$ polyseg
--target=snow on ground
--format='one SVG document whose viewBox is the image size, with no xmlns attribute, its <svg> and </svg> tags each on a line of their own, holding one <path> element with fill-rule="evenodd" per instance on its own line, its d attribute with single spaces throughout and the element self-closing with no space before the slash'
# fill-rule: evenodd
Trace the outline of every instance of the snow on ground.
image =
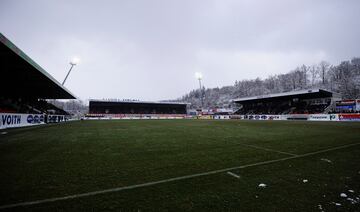
<svg viewBox="0 0 360 212">
<path fill-rule="evenodd" d="M 321 158 L 321 160 L 329 163 L 332 163 L 332 161 L 328 159 L 324 158 Z"/>
<path fill-rule="evenodd" d="M 360 195 L 355 194 L 355 191 L 351 189 L 348 189 L 349 193 L 348 194 L 344 193 L 340 193 L 340 198 L 342 198 L 337 200 L 341 202 L 333 202 L 329 203 L 339 207 L 343 205 L 345 206 L 343 207 L 358 207 L 356 206 L 349 206 L 352 205 L 360 204 Z M 319 206 L 318 204 L 318 208 L 321 210 L 322 210 Z"/>
<path fill-rule="evenodd" d="M 263 183 L 260 183 L 258 186 L 258 187 L 263 188 L 265 188 L 267 185 Z"/>
</svg>

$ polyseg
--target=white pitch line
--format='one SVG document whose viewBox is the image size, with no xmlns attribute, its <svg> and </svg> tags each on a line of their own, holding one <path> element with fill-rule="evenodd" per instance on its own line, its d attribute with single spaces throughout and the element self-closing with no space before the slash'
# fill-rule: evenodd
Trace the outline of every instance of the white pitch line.
<svg viewBox="0 0 360 212">
<path fill-rule="evenodd" d="M 235 174 L 232 172 L 229 171 L 226 173 L 234 177 L 239 179 L 240 177 L 240 176 Z"/>
<path fill-rule="evenodd" d="M 284 154 L 292 156 L 297 156 L 297 154 L 290 153 L 276 150 L 262 147 L 257 146 L 253 145 L 245 144 L 238 144 L 241 145 L 254 148 L 263 150 L 273 152 Z"/>
<path fill-rule="evenodd" d="M 327 152 L 346 148 L 354 146 L 359 145 L 360 143 L 354 143 L 352 144 L 344 145 L 336 147 L 303 154 L 301 155 L 292 156 L 283 158 L 265 161 L 244 165 L 233 167 L 215 170 L 196 174 L 188 175 L 177 177 L 156 181 L 140 184 L 127 186 L 108 189 L 90 192 L 60 197 L 44 199 L 40 200 L 4 205 L 0 206 L 0 210 L 24 206 L 36 205 L 41 204 L 54 202 L 91 196 L 108 193 L 116 192 L 126 190 L 130 190 L 132 189 L 145 187 L 171 182 L 194 178 L 204 176 L 216 174 L 235 170 L 240 169 L 257 166 L 275 163 L 292 159 L 301 158 Z"/>
</svg>

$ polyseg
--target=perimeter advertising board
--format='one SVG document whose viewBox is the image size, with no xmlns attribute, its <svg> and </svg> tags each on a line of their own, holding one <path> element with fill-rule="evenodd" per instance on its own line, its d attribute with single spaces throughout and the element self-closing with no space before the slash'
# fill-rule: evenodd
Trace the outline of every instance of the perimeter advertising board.
<svg viewBox="0 0 360 212">
<path fill-rule="evenodd" d="M 230 119 L 230 115 L 214 115 L 213 119 Z"/>
<path fill-rule="evenodd" d="M 254 114 L 256 115 L 244 115 L 244 119 L 253 120 L 282 120 L 282 115 L 258 115 Z"/>
<path fill-rule="evenodd" d="M 338 117 L 339 115 L 339 120 L 342 121 L 360 121 L 360 114 L 358 113 L 356 114 L 339 114 Z"/>
<path fill-rule="evenodd" d="M 15 127 L 19 127 L 35 125 L 44 124 L 45 122 L 45 115 L 41 114 L 28 114 L 8 113 L 0 113 L 0 129 L 10 128 Z"/>
<path fill-rule="evenodd" d="M 330 121 L 331 119 L 331 115 L 329 114 L 313 114 L 309 115 L 309 120 L 312 121 Z"/>
<path fill-rule="evenodd" d="M 312 114 L 310 115 L 309 116 L 309 120 L 312 121 L 339 121 L 339 117 L 338 114 Z"/>
<path fill-rule="evenodd" d="M 57 123 L 61 122 L 66 121 L 65 116 L 63 115 L 47 115 L 47 123 Z"/>
</svg>

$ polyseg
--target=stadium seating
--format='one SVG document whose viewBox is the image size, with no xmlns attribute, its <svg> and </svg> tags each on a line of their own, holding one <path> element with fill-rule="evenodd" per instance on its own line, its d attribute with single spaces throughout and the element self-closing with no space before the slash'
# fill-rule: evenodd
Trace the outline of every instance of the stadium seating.
<svg viewBox="0 0 360 212">
<path fill-rule="evenodd" d="M 282 102 L 266 102 L 251 104 L 244 104 L 242 108 L 238 110 L 235 114 L 242 114 L 246 115 L 261 114 L 277 115 L 286 114 L 310 114 L 323 113 L 325 110 L 330 104 L 330 102 L 326 103 L 315 104 L 313 103 L 309 103 L 305 101 L 295 102 L 291 102 L 286 101 Z"/>
<path fill-rule="evenodd" d="M 0 113 L 16 113 L 37 114 L 49 114 L 64 115 L 68 115 L 68 113 L 63 110 L 44 100 L 34 100 L 14 99 L 0 98 Z"/>
</svg>

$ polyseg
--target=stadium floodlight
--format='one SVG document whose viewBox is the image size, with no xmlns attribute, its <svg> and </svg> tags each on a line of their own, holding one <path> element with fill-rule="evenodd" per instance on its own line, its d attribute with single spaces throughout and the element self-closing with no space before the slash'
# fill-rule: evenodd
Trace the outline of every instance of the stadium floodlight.
<svg viewBox="0 0 360 212">
<path fill-rule="evenodd" d="M 74 57 L 74 59 L 73 57 L 70 63 L 71 64 L 77 65 L 80 61 L 80 59 L 78 57 Z"/>
<path fill-rule="evenodd" d="M 199 80 L 201 80 L 203 76 L 202 77 L 202 73 L 198 72 L 195 73 L 195 78 Z"/>
<path fill-rule="evenodd" d="M 203 91 L 201 83 L 201 81 L 203 77 L 202 73 L 198 72 L 196 72 L 195 75 L 196 79 L 198 79 L 200 88 L 200 94 L 201 106 L 201 110 L 203 107 Z"/>
<path fill-rule="evenodd" d="M 78 64 L 80 61 L 80 59 L 78 57 L 74 57 L 70 62 L 71 67 L 70 68 L 62 84 L 63 86 L 68 77 L 74 66 Z"/>
</svg>

